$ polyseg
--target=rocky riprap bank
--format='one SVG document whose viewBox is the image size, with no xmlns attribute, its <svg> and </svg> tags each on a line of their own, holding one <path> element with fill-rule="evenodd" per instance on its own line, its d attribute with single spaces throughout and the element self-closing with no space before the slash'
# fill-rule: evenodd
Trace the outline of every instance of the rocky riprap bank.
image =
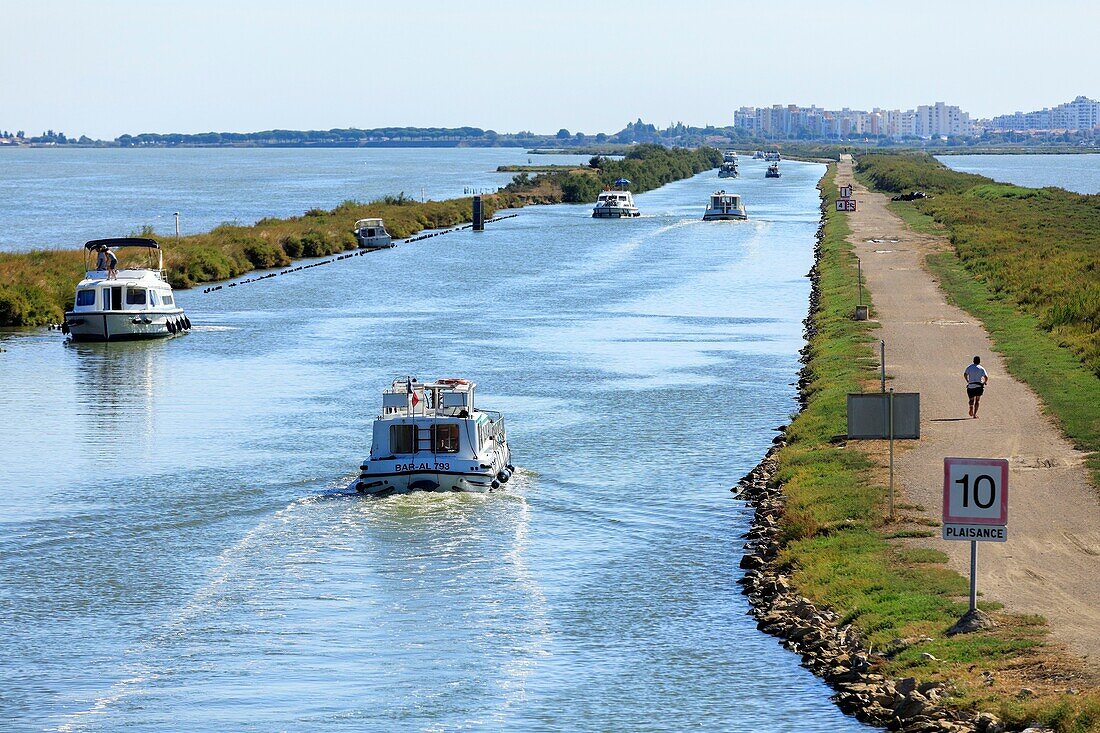
<svg viewBox="0 0 1100 733">
<path fill-rule="evenodd" d="M 745 553 L 739 566 L 746 571 L 740 581 L 761 631 L 781 638 L 785 647 L 801 656 L 803 665 L 821 677 L 837 691 L 834 698 L 841 710 L 864 722 L 904 733 L 1000 733 L 1011 729 L 990 713 L 975 714 L 941 706 L 940 700 L 951 692 L 949 684 L 938 682 L 918 682 L 915 678 L 889 679 L 873 671 L 882 655 L 865 646 L 857 629 L 850 624 L 841 625 L 839 615 L 799 595 L 779 564 L 784 503 L 783 488 L 772 483 L 778 464 L 777 452 L 787 443 L 780 434 L 761 462 L 740 481 L 733 491 L 755 509 L 752 526 L 745 536 Z M 807 342 L 817 333 L 814 317 L 821 299 L 817 264 L 811 271 L 810 314 L 804 323 Z M 805 408 L 805 390 L 809 380 L 809 366 L 804 366 L 799 379 L 800 400 Z M 820 262 L 820 245 L 825 220 L 818 232 L 818 246 L 814 258 Z M 801 353 L 804 364 L 809 358 L 808 346 Z"/>
</svg>

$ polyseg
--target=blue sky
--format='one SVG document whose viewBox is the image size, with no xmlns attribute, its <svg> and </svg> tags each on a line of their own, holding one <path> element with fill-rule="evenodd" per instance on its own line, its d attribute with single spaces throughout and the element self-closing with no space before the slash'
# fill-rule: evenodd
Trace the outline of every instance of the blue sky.
<svg viewBox="0 0 1100 733">
<path fill-rule="evenodd" d="M 1100 3 L 1092 2 L 805 2 L 790 0 L 705 2 L 632 0 L 572 2 L 403 2 L 161 1 L 1 0 L 0 5 L 0 128 L 37 133 L 48 128 L 109 139 L 126 132 L 184 132 L 386 126 L 477 126 L 499 130 L 613 132 L 638 116 L 652 123 L 729 124 L 736 106 L 790 103 L 859 108 L 907 108 L 937 101 L 959 104 L 975 117 L 1050 106 L 1082 94 L 1100 97 L 1100 58 L 1095 30 L 1100 27 Z"/>
</svg>

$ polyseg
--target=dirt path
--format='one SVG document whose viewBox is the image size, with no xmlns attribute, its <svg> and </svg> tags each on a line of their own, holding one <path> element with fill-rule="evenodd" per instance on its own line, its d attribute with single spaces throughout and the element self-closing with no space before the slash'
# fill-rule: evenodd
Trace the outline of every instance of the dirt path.
<svg viewBox="0 0 1100 733">
<path fill-rule="evenodd" d="M 942 503 L 942 461 L 946 456 L 1003 457 L 1010 459 L 1009 542 L 979 544 L 979 591 L 985 598 L 1002 602 L 1009 611 L 1040 614 L 1049 619 L 1054 637 L 1082 657 L 1093 672 L 1100 671 L 1100 504 L 1083 465 L 1083 454 L 1075 450 L 1042 414 L 1040 402 L 1030 388 L 1009 376 L 980 323 L 963 311 L 947 303 L 934 278 L 924 267 L 925 255 L 949 246 L 942 238 L 915 233 L 887 208 L 887 197 L 869 191 L 854 179 L 850 156 L 839 165 L 837 183 L 853 183 L 859 211 L 848 215 L 856 254 L 860 257 L 886 347 L 887 373 L 895 390 L 921 393 L 921 439 L 896 458 L 896 479 L 908 499 L 938 521 Z M 991 376 L 977 419 L 969 419 L 962 371 L 977 354 Z M 950 554 L 952 568 L 969 575 L 969 543 L 934 540 L 935 546 Z M 871 239 L 900 241 L 875 243 Z"/>
</svg>

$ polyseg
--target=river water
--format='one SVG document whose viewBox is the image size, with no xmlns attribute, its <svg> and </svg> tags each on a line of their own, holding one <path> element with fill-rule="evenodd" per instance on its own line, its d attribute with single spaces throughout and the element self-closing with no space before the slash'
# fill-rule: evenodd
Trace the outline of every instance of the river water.
<svg viewBox="0 0 1100 733">
<path fill-rule="evenodd" d="M 483 190 L 492 191 L 510 181 L 514 174 L 495 172 L 499 165 L 586 163 L 590 156 L 529 154 L 521 148 L 355 148 L 351 149 L 191 148 L 123 149 L 16 148 L 0 150 L 0 251 L 17 251 L 35 248 L 77 248 L 90 239 L 124 235 L 151 225 L 158 234 L 174 234 L 174 212 L 180 212 L 182 234 L 204 232 L 224 222 L 251 224 L 262 218 L 298 215 L 313 207 L 332 208 L 346 200 L 368 201 L 387 195 L 448 199 Z"/>
<path fill-rule="evenodd" d="M 983 175 L 998 181 L 1022 186 L 1039 188 L 1053 186 L 1084 194 L 1100 194 L 1100 154 L 1022 154 L 1018 155 L 953 155 L 937 156 L 938 160 L 954 170 Z"/>
<path fill-rule="evenodd" d="M 0 332 L 0 446 L 0 571 L 0 719 L 16 731 L 455 731 L 852 731 L 864 729 L 829 702 L 829 690 L 748 618 L 736 568 L 750 515 L 728 490 L 758 459 L 796 406 L 794 389 L 817 217 L 819 165 L 787 162 L 782 180 L 765 180 L 763 163 L 745 160 L 742 179 L 719 181 L 712 171 L 637 197 L 645 217 L 631 221 L 593 221 L 586 206 L 530 207 L 480 233 L 464 231 L 237 288 L 177 294 L 196 328 L 186 336 L 155 343 L 68 346 L 46 330 Z M 502 494 L 418 495 L 372 500 L 342 492 L 365 455 L 382 388 L 404 374 L 467 377 L 478 382 L 479 404 L 506 412 L 517 475 Z M 751 221 L 702 223 L 705 198 L 719 186 L 744 194 Z"/>
</svg>

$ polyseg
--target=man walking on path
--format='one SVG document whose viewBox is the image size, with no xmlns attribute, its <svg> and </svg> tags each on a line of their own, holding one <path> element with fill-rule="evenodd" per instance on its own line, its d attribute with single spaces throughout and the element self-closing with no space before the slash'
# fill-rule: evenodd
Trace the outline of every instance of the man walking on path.
<svg viewBox="0 0 1100 733">
<path fill-rule="evenodd" d="M 972 363 L 964 370 L 963 375 L 967 382 L 967 393 L 969 404 L 969 414 L 973 419 L 978 417 L 978 409 L 981 397 L 984 392 L 984 387 L 988 380 L 988 375 L 984 367 L 980 366 L 980 356 L 975 356 Z"/>
</svg>

